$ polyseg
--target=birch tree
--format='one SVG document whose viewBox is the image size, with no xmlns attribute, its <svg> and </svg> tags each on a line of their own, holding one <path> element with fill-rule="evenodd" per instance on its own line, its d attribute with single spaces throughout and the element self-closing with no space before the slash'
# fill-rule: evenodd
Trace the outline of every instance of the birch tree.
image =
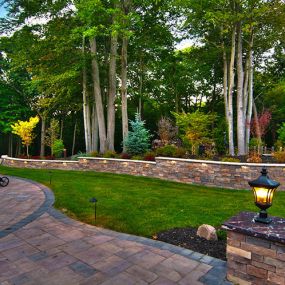
<svg viewBox="0 0 285 285">
<path fill-rule="evenodd" d="M 85 108 L 84 122 L 86 127 L 85 136 L 89 142 L 86 146 L 90 151 L 96 151 L 98 143 L 97 140 L 97 135 L 99 132 L 99 148 L 102 154 L 107 150 L 114 150 L 115 115 L 116 81 L 116 65 L 117 57 L 118 35 L 117 27 L 118 9 L 118 5 L 117 1 L 107 4 L 102 1 L 79 1 L 77 6 L 79 17 L 84 25 L 83 30 L 84 37 L 88 38 L 91 58 L 93 94 L 93 100 L 88 99 L 88 86 L 87 65 L 83 65 L 83 97 Z M 102 46 L 102 39 L 109 39 L 110 43 L 105 49 L 109 49 L 109 73 L 108 80 L 101 81 L 100 77 L 100 67 L 103 68 L 100 61 L 103 57 L 98 48 L 98 41 Z M 104 105 L 104 100 L 102 92 L 102 87 L 108 90 L 107 106 Z M 101 19 L 95 18 L 96 14 L 101 14 Z M 108 86 L 103 86 L 106 81 Z M 84 47 L 84 53 L 88 52 Z M 105 112 L 107 116 L 105 119 Z"/>
<path fill-rule="evenodd" d="M 109 88 L 108 95 L 107 120 L 108 118 L 107 127 L 107 146 L 108 150 L 113 151 L 115 150 L 114 144 L 115 142 L 115 110 L 116 88 L 117 87 L 116 80 L 116 70 L 118 42 L 118 32 L 116 28 L 118 24 L 119 4 L 116 2 L 114 5 L 114 7 L 117 11 L 114 12 L 112 19 L 111 31 L 110 42 L 110 49 L 109 72 Z"/>
<path fill-rule="evenodd" d="M 85 144 L 85 148 L 88 153 L 92 151 L 91 132 L 91 127 L 90 106 L 90 101 L 88 89 L 87 67 L 87 64 L 85 56 L 85 49 L 86 41 L 85 36 L 83 36 L 82 49 L 83 60 L 82 75 L 82 85 L 83 105 L 83 114 L 84 130 Z"/>
<path fill-rule="evenodd" d="M 236 128 L 237 155 L 247 155 L 250 136 L 250 123 L 252 115 L 254 88 L 254 64 L 258 59 L 262 58 L 262 54 L 269 50 L 271 45 L 277 42 L 280 35 L 284 27 L 282 27 L 284 8 L 284 2 L 280 0 L 264 1 L 266 0 L 243 1 L 239 0 L 207 1 L 205 0 L 198 3 L 190 0 L 187 3 L 191 13 L 188 17 L 190 32 L 199 36 L 202 41 L 209 41 L 209 35 L 214 33 L 218 36 L 212 42 L 216 47 L 222 51 L 224 76 L 223 83 L 223 93 L 225 108 L 225 116 L 227 121 L 228 127 L 229 155 L 235 155 L 235 150 L 234 131 Z M 233 110 L 234 97 L 236 97 L 236 111 Z M 234 128 L 234 116 L 236 116 L 237 125 Z M 218 31 L 220 28 L 220 36 Z"/>
<path fill-rule="evenodd" d="M 94 37 L 89 39 L 92 59 L 92 75 L 93 79 L 94 97 L 98 122 L 99 132 L 100 149 L 100 153 L 105 153 L 106 149 L 106 130 L 105 119 L 103 103 L 101 91 L 100 82 L 99 68 L 97 56 L 97 44 L 96 37 Z"/>
<path fill-rule="evenodd" d="M 123 145 L 123 149 L 124 153 L 126 151 L 126 147 L 124 143 L 125 142 L 128 135 L 128 118 L 127 97 L 127 66 L 128 44 L 128 33 L 124 30 L 122 37 L 121 58 L 121 94 L 122 116 L 122 125 Z M 123 0 L 122 3 L 122 9 L 124 16 L 123 21 L 123 25 L 126 26 L 127 22 L 127 16 L 129 12 L 131 1 L 132 0 Z"/>
</svg>

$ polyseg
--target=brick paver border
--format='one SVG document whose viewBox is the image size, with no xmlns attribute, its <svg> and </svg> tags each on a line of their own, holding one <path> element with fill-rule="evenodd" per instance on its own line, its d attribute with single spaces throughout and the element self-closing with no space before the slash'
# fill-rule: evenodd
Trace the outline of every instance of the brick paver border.
<svg viewBox="0 0 285 285">
<path fill-rule="evenodd" d="M 36 186 L 44 193 L 45 197 L 45 199 L 41 206 L 35 211 L 31 214 L 24 218 L 18 222 L 1 231 L 0 232 L 0 238 L 2 238 L 18 230 L 35 220 L 50 209 L 51 209 L 53 205 L 55 200 L 53 192 L 50 189 L 43 185 L 31 180 L 22 178 L 17 178 L 17 179 L 26 181 Z"/>
<path fill-rule="evenodd" d="M 175 254 L 178 254 L 185 257 L 214 267 L 198 280 L 207 285 L 228 285 L 233 284 L 225 280 L 226 272 L 226 262 L 222 260 L 187 249 L 170 244 L 160 241 L 123 233 L 119 233 L 111 230 L 106 229 L 102 229 L 104 234 L 109 236 L 119 238 L 117 239 L 132 241 L 164 250 L 167 250 Z M 55 218 L 66 224 L 76 224 L 76 222 L 59 211 L 51 207 L 48 211 L 49 214 Z"/>
</svg>

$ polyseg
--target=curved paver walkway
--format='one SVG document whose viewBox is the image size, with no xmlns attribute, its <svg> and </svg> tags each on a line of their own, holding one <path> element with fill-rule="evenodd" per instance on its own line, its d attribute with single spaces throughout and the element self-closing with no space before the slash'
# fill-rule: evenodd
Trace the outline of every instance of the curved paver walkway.
<svg viewBox="0 0 285 285">
<path fill-rule="evenodd" d="M 205 284 L 231 284 L 225 281 L 225 262 L 214 258 L 161 242 L 112 231 L 84 224 L 69 218 L 52 208 L 54 198 L 52 192 L 46 187 L 32 181 L 11 177 L 11 183 L 5 188 L 0 188 L 0 285 L 76 285 L 101 284 L 105 285 L 152 284 L 182 284 L 192 285 Z"/>
<path fill-rule="evenodd" d="M 10 187 L 1 188 L 0 195 L 1 206 L 0 219 L 0 232 L 8 228 L 12 225 L 16 224 L 23 219 L 38 210 L 40 204 L 42 204 L 45 200 L 45 196 L 42 191 L 38 191 L 38 187 L 27 182 L 22 180 L 16 179 L 12 179 L 10 183 Z"/>
</svg>

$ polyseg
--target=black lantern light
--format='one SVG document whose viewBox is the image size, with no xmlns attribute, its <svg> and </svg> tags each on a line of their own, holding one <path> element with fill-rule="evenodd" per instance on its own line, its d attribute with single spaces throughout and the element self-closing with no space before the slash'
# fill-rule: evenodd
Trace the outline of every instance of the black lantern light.
<svg viewBox="0 0 285 285">
<path fill-rule="evenodd" d="M 254 221 L 268 224 L 272 221 L 268 216 L 266 209 L 268 209 L 272 204 L 273 197 L 275 191 L 280 184 L 280 183 L 277 182 L 270 179 L 267 174 L 268 174 L 266 168 L 263 168 L 261 172 L 261 176 L 255 180 L 248 182 L 251 187 L 252 187 L 255 199 L 255 205 L 261 209 L 259 215 L 260 216 L 255 217 Z"/>
</svg>

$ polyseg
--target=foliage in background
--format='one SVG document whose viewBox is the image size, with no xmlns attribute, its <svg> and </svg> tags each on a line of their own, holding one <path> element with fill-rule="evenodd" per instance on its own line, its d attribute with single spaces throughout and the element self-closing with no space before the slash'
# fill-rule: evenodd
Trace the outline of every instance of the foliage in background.
<svg viewBox="0 0 285 285">
<path fill-rule="evenodd" d="M 217 123 L 213 129 L 212 134 L 213 139 L 215 144 L 215 151 L 220 155 L 226 155 L 228 152 L 228 141 L 227 136 L 228 138 L 227 129 L 227 125 L 226 120 L 222 117 L 218 116 L 220 117 L 217 117 Z"/>
<path fill-rule="evenodd" d="M 120 154 L 121 159 L 131 159 L 131 155 L 127 153 L 121 153 L 121 156 Z"/>
<path fill-rule="evenodd" d="M 58 158 L 62 157 L 62 154 L 64 150 L 64 145 L 62 140 L 60 139 L 55 139 L 52 145 L 53 153 L 56 158 Z"/>
<path fill-rule="evenodd" d="M 20 120 L 16 123 L 12 125 L 11 124 L 12 132 L 20 137 L 22 141 L 22 144 L 26 146 L 27 156 L 29 156 L 29 147 L 35 137 L 35 136 L 33 133 L 34 128 L 35 128 L 39 121 L 39 119 L 36 115 L 36 117 L 32 117 L 28 120 L 30 121 L 20 121 Z"/>
<path fill-rule="evenodd" d="M 250 153 L 247 159 L 247 162 L 252 163 L 260 163 L 262 162 L 262 158 L 261 155 L 255 152 L 251 152 L 253 153 Z"/>
<path fill-rule="evenodd" d="M 173 145 L 165 145 L 165 146 L 157 148 L 156 151 L 157 156 L 172 157 L 176 156 L 175 155 L 175 154 L 177 147 Z"/>
<path fill-rule="evenodd" d="M 157 133 L 158 133 L 160 139 L 163 145 L 169 144 L 178 134 L 178 129 L 169 118 L 165 117 L 162 117 L 159 121 L 157 125 L 158 129 Z"/>
<path fill-rule="evenodd" d="M 103 156 L 103 157 L 108 158 L 117 158 L 118 156 L 116 152 L 114 151 L 108 151 L 104 153 Z"/>
<path fill-rule="evenodd" d="M 224 162 L 240 162 L 240 159 L 232 157 L 224 157 L 224 159 L 223 157 L 221 161 Z"/>
<path fill-rule="evenodd" d="M 282 141 L 278 139 L 274 144 L 274 147 L 276 151 L 278 151 L 282 150 L 284 145 Z"/>
<path fill-rule="evenodd" d="M 6 44 L 2 41 L 0 42 L 1 48 L 0 53 L 0 132 L 6 133 L 11 132 L 11 124 L 21 119 L 26 118 L 32 115 L 29 104 L 30 103 L 31 95 L 28 91 L 27 84 L 29 77 L 28 73 L 23 69 L 13 67 L 11 61 L 1 50 L 5 48 Z M 11 46 L 6 48 L 12 48 Z"/>
<path fill-rule="evenodd" d="M 264 144 L 261 140 L 255 137 L 254 137 L 250 139 L 249 146 L 251 148 L 263 146 Z"/>
<path fill-rule="evenodd" d="M 47 145 L 51 148 L 51 155 L 54 155 L 55 153 L 54 144 L 55 146 L 55 141 L 58 139 L 59 135 L 60 128 L 59 127 L 59 121 L 55 119 L 52 119 L 50 123 L 50 127 L 46 130 L 45 143 Z"/>
<path fill-rule="evenodd" d="M 285 123 L 284 121 L 278 130 L 277 129 L 278 136 L 278 140 L 282 142 L 284 145 L 285 143 Z"/>
<path fill-rule="evenodd" d="M 155 161 L 155 156 L 156 156 L 155 152 L 149 151 L 145 153 L 143 159 L 147 161 Z"/>
<path fill-rule="evenodd" d="M 165 146 L 157 148 L 155 151 L 155 152 L 157 156 L 170 157 L 184 158 L 188 158 L 188 153 L 187 149 L 182 147 L 178 147 L 174 145 L 165 145 Z"/>
<path fill-rule="evenodd" d="M 260 145 L 261 143 L 261 141 L 264 137 L 267 131 L 271 121 L 272 115 L 270 111 L 268 110 L 264 110 L 261 114 L 256 117 L 258 118 L 253 118 L 251 122 L 251 128 L 250 128 L 252 136 L 260 141 Z"/>
<path fill-rule="evenodd" d="M 277 151 L 275 152 L 274 153 L 274 157 L 277 162 L 281 163 L 285 163 L 285 151 Z"/>
<path fill-rule="evenodd" d="M 167 117 L 171 116 L 171 111 L 191 113 L 198 109 L 204 112 L 216 112 L 219 116 L 219 121 L 225 119 L 223 97 L 223 46 L 228 62 L 231 54 L 231 29 L 239 22 L 242 28 L 243 48 L 248 48 L 250 44 L 249 30 L 253 27 L 254 37 L 253 53 L 254 71 L 253 90 L 254 100 L 258 111 L 269 108 L 272 113 L 270 132 L 263 140 L 268 145 L 272 145 L 276 140 L 276 127 L 285 120 L 285 80 L 284 1 L 234 1 L 241 9 L 237 11 L 229 6 L 230 1 L 198 1 L 194 0 L 164 1 L 92 1 L 73 1 L 69 0 L 51 1 L 29 1 L 9 0 L 4 1 L 8 11 L 8 19 L 1 19 L 0 28 L 4 35 L 0 40 L 0 152 L 4 154 L 8 150 L 7 143 L 11 122 L 28 118 L 37 114 L 48 122 L 53 118 L 64 121 L 63 136 L 66 147 L 70 153 L 73 137 L 76 141 L 76 150 L 86 151 L 84 145 L 84 124 L 82 113 L 83 101 L 81 95 L 83 88 L 82 71 L 86 69 L 87 86 L 86 90 L 88 110 L 93 110 L 93 95 L 92 68 L 89 39 L 95 36 L 97 45 L 98 63 L 101 90 L 105 90 L 103 95 L 104 109 L 107 105 L 109 94 L 108 90 L 111 36 L 118 36 L 116 63 L 116 78 L 120 78 L 122 38 L 127 38 L 128 46 L 127 56 L 128 76 L 127 84 L 128 108 L 127 113 L 132 118 L 136 110 L 140 112 L 149 130 L 155 135 L 157 123 L 162 116 Z M 121 96 L 117 96 L 115 101 L 116 107 L 116 134 L 115 149 L 121 152 L 122 126 Z M 213 137 L 218 153 L 227 153 L 229 145 L 224 143 L 223 127 L 217 133 L 215 128 Z M 184 37 L 198 39 L 199 46 L 193 45 L 182 50 L 177 50 L 177 43 Z M 248 69 L 245 63 L 248 52 L 243 51 L 244 79 L 246 79 Z M 33 17 L 49 19 L 44 23 L 29 22 Z M 124 11 L 119 11 L 127 3 L 134 2 Z M 120 80 L 116 80 L 116 88 L 119 95 Z M 235 85 L 232 96 L 235 101 L 237 90 Z M 238 129 L 234 121 L 233 133 Z M 34 144 L 37 154 L 39 144 Z M 17 145 L 14 140 L 13 154 Z M 119 4 L 119 9 L 114 8 L 115 3 Z M 85 55 L 82 50 L 85 42 Z M 238 136 L 234 135 L 235 145 Z M 233 86 L 238 82 L 235 77 Z M 235 66 L 235 75 L 239 74 Z M 187 139 L 186 145 L 192 143 Z"/>
<path fill-rule="evenodd" d="M 172 112 L 176 119 L 176 123 L 179 128 L 179 131 L 182 139 L 185 143 L 189 142 L 192 149 L 192 154 L 196 154 L 195 148 L 196 150 L 199 145 L 205 144 L 209 144 L 213 143 L 212 132 L 211 126 L 212 126 L 216 119 L 216 114 L 204 114 L 198 110 L 192 113 L 178 113 Z"/>
<path fill-rule="evenodd" d="M 141 120 L 140 115 L 139 113 L 136 113 L 134 121 L 130 121 L 131 129 L 128 134 L 128 136 L 124 142 L 124 144 L 126 147 L 127 153 L 131 154 L 132 155 L 144 154 L 150 147 L 150 140 L 151 136 L 149 131 L 145 128 L 145 122 Z"/>
</svg>

